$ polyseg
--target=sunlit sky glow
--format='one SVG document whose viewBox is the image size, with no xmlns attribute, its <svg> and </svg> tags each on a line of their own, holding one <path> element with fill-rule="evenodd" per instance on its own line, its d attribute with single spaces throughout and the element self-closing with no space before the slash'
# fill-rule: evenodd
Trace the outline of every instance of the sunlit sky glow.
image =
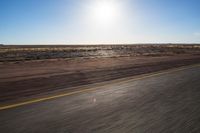
<svg viewBox="0 0 200 133">
<path fill-rule="evenodd" d="M 200 43 L 200 0 L 1 0 L 0 3 L 1 6 L 0 11 L 0 43 L 7 44 L 95 44 L 134 43 Z"/>
</svg>

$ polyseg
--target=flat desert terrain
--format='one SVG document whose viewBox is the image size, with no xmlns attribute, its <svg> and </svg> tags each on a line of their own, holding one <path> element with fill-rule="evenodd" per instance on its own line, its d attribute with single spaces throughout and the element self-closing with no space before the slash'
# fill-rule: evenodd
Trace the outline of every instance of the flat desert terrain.
<svg viewBox="0 0 200 133">
<path fill-rule="evenodd" d="M 189 65 L 200 63 L 200 45 L 175 45 L 171 44 L 159 45 L 145 44 L 147 45 L 116 45 L 72 46 L 59 45 L 57 46 L 43 45 L 39 46 L 35 45 L 28 46 L 16 45 L 0 46 L 0 104 L 19 101 L 23 101 L 24 99 L 43 96 L 61 92 L 64 91 L 73 91 L 79 89 L 80 86 L 93 84 L 132 76 L 174 68 Z"/>
</svg>

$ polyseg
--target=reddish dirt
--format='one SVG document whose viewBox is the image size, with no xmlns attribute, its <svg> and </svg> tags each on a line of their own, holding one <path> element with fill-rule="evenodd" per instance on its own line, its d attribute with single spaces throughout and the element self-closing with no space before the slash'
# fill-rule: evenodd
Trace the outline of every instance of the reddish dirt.
<svg viewBox="0 0 200 133">
<path fill-rule="evenodd" d="M 200 63 L 200 56 L 184 55 L 176 55 L 178 56 L 173 56 L 153 57 L 149 56 L 133 57 L 98 58 L 92 58 L 88 59 L 84 58 L 78 58 L 69 60 L 61 59 L 45 60 L 35 61 L 13 62 L 6 62 L 0 64 L 0 103 L 4 103 L 8 101 L 17 100 L 24 98 L 33 96 L 53 91 L 65 91 L 67 90 L 72 91 L 72 87 L 96 83 L 121 78 L 142 74 L 176 67 L 198 63 Z"/>
</svg>

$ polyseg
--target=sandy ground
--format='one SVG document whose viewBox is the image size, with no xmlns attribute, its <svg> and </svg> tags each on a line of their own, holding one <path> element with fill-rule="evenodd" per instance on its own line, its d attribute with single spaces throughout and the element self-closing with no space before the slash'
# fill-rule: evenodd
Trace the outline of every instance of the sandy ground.
<svg viewBox="0 0 200 133">
<path fill-rule="evenodd" d="M 41 60 L 35 61 L 13 62 L 1 63 L 0 66 L 0 103 L 3 103 L 9 101 L 21 99 L 32 96 L 58 90 L 67 90 L 71 91 L 70 87 L 71 88 L 77 86 L 89 84 L 131 76 L 152 72 L 191 64 L 200 63 L 200 56 L 184 55 L 179 55 L 175 56 L 170 56 L 154 57 L 148 56 L 134 57 L 102 58 L 86 58 L 66 59 Z"/>
<path fill-rule="evenodd" d="M 114 69 L 123 67 L 140 65 L 143 64 L 162 62 L 171 61 L 181 60 L 184 59 L 199 58 L 200 56 L 182 55 L 178 56 L 174 56 L 154 57 L 129 57 L 107 58 L 90 58 L 86 59 L 84 58 L 80 58 L 72 60 L 68 59 L 67 60 L 63 59 L 42 60 L 34 61 L 17 62 L 3 63 L 0 64 L 0 82 L 12 81 L 16 81 L 26 79 L 36 78 L 41 77 L 64 74 L 69 74 L 77 72 L 84 72 L 96 70 L 102 70 L 112 68 Z"/>
</svg>

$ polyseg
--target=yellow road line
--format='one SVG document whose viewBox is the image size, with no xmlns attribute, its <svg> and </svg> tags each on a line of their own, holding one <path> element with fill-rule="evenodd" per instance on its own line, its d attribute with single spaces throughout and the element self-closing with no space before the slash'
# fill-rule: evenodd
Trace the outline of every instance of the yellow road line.
<svg viewBox="0 0 200 133">
<path fill-rule="evenodd" d="M 30 104 L 39 102 L 48 100 L 53 99 L 59 98 L 62 97 L 71 95 L 80 93 L 90 91 L 94 89 L 92 88 L 90 89 L 86 89 L 72 92 L 61 94 L 53 96 L 46 97 L 32 100 L 24 102 L 13 104 L 0 107 L 0 110 L 2 110 L 16 107 Z"/>
<path fill-rule="evenodd" d="M 98 87 L 92 87 L 94 88 L 85 89 L 72 92 L 65 93 L 47 97 L 35 99 L 19 103 L 9 105 L 1 106 L 0 105 L 0 110 L 3 110 L 17 107 L 30 104 L 40 102 L 49 100 L 59 98 L 66 96 L 77 94 L 85 92 L 93 91 L 97 89 Z M 146 74 L 141 75 L 137 76 L 129 77 L 130 78 L 125 78 L 121 79 L 121 82 L 120 79 L 116 82 L 117 80 L 112 81 L 108 82 L 108 84 L 115 83 L 125 83 L 130 81 L 134 81 L 143 79 L 156 76 L 165 74 L 174 72 L 183 70 L 195 67 L 199 67 L 200 65 L 200 64 L 196 64 L 196 65 L 185 66 L 183 67 L 175 68 L 167 70 L 165 70 L 157 72 Z M 99 87 L 101 87 L 105 85 L 103 85 Z"/>
</svg>

